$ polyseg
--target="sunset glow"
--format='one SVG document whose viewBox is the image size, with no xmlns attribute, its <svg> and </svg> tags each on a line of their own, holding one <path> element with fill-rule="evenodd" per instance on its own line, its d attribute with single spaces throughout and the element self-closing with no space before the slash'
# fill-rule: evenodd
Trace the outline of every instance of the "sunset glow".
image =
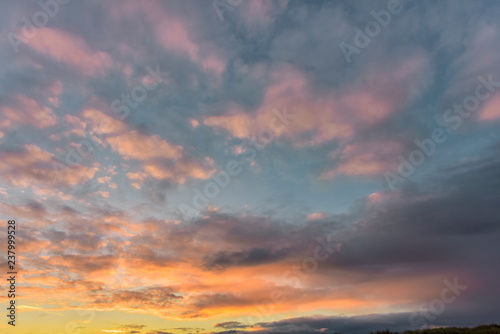
<svg viewBox="0 0 500 334">
<path fill-rule="evenodd" d="M 500 3 L 492 1 L 205 0 L 4 1 L 0 6 L 2 32 L 0 58 L 0 261 L 2 270 L 0 333 L 13 334 L 196 334 L 303 334 L 326 333 L 362 334 L 388 329 L 398 331 L 445 326 L 472 326 L 500 321 L 499 255 L 500 225 Z"/>
</svg>

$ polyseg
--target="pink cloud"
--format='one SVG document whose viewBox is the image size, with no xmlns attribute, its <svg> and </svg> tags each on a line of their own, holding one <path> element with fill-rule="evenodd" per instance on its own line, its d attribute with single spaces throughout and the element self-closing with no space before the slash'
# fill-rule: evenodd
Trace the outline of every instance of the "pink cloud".
<svg viewBox="0 0 500 334">
<path fill-rule="evenodd" d="M 489 100 L 487 100 L 485 105 L 479 112 L 479 120 L 484 121 L 491 121 L 500 118 L 500 94 L 497 94 L 492 96 Z"/>
<path fill-rule="evenodd" d="M 68 32 L 51 28 L 39 28 L 36 38 L 30 41 L 29 46 L 37 51 L 46 55 L 60 62 L 64 63 L 77 69 L 81 74 L 94 76 L 100 74 L 113 64 L 112 58 L 107 53 L 91 49 L 85 40 Z"/>
<path fill-rule="evenodd" d="M 55 81 L 49 86 L 48 87 L 46 91 L 46 94 L 48 97 L 49 102 L 53 104 L 55 106 L 59 106 L 60 104 L 59 96 L 61 95 L 63 91 L 63 87 L 61 82 L 59 81 Z"/>
<path fill-rule="evenodd" d="M 374 176 L 392 168 L 398 160 L 393 158 L 402 152 L 403 145 L 396 140 L 378 139 L 353 143 L 354 135 L 384 121 L 407 104 L 425 88 L 432 73 L 428 55 L 424 52 L 416 51 L 412 56 L 399 62 L 372 69 L 356 80 L 347 88 L 333 92 L 329 95 L 313 93 L 304 73 L 288 65 L 279 67 L 273 72 L 261 106 L 254 114 L 241 110 L 237 106 L 229 108 L 225 114 L 205 118 L 204 125 L 226 130 L 233 137 L 255 139 L 262 129 L 269 128 L 274 108 L 281 110 L 284 106 L 294 117 L 288 124 L 278 131 L 274 131 L 274 137 L 283 137 L 295 146 L 302 147 L 314 146 L 335 139 L 340 139 L 340 155 L 335 162 L 336 166 L 322 172 L 319 179 L 329 179 L 340 174 Z"/>
<path fill-rule="evenodd" d="M 325 219 L 327 216 L 327 214 L 323 212 L 315 212 L 317 213 L 312 213 L 307 215 L 306 219 L 310 221 L 313 220 Z"/>
<path fill-rule="evenodd" d="M 271 1 L 261 0 L 254 0 L 250 1 L 246 1 L 242 2 L 238 11 L 231 15 L 237 15 L 241 17 L 241 21 L 245 23 L 249 30 L 257 33 L 269 28 L 276 20 L 277 16 L 287 7 L 288 0 Z M 272 12 L 274 8 L 275 12 Z"/>
<path fill-rule="evenodd" d="M 184 19 L 166 10 L 156 2 L 138 3 L 134 1 L 122 1 L 120 8 L 112 8 L 112 15 L 119 19 L 124 16 L 131 17 L 136 17 L 139 12 L 147 18 L 151 25 L 155 29 L 156 37 L 161 45 L 166 49 L 188 56 L 190 60 L 198 64 L 206 71 L 212 71 L 220 76 L 224 69 L 227 61 L 221 52 L 218 52 L 215 46 L 211 43 L 201 39 L 196 39 L 193 30 L 192 21 Z"/>
<path fill-rule="evenodd" d="M 320 98 L 315 97 L 310 93 L 307 80 L 302 73 L 289 66 L 283 66 L 271 75 L 271 82 L 266 91 L 263 104 L 253 115 L 236 107 L 230 108 L 227 114 L 209 117 L 204 120 L 204 124 L 217 128 L 222 128 L 226 130 L 233 136 L 241 138 L 255 138 L 262 129 L 273 127 L 272 120 L 274 118 L 273 109 L 282 110 L 286 108 L 288 113 L 293 114 L 295 118 L 283 127 L 278 126 L 278 129 L 273 131 L 275 137 L 284 136 L 298 146 L 312 145 L 336 138 L 349 137 L 353 133 L 350 125 L 342 121 L 339 115 L 339 110 L 332 97 Z M 312 132 L 312 138 L 306 139 L 300 136 Z"/>
<path fill-rule="evenodd" d="M 284 137 L 296 146 L 308 146 L 320 144 L 335 139 L 340 139 L 344 142 L 350 139 L 357 131 L 361 131 L 386 119 L 411 100 L 426 83 L 430 72 L 428 58 L 424 52 L 416 52 L 413 56 L 399 63 L 389 65 L 384 68 L 373 69 L 358 79 L 346 89 L 335 91 L 330 94 L 318 94 L 312 91 L 311 86 L 305 74 L 289 65 L 278 66 L 271 75 L 270 83 L 266 90 L 264 100 L 260 108 L 253 114 L 235 106 L 229 107 L 225 114 L 205 118 L 204 124 L 216 128 L 226 129 L 233 137 L 244 138 L 255 138 L 261 129 L 269 128 L 273 109 L 281 110 L 285 107 L 295 118 L 281 130 L 274 133 L 275 137 Z"/>
<path fill-rule="evenodd" d="M 341 152 L 338 165 L 335 168 L 326 170 L 321 174 L 320 179 L 326 179 L 333 178 L 336 174 L 356 175 L 371 176 L 381 174 L 396 167 L 398 162 L 396 158 L 402 151 L 404 147 L 403 144 L 397 141 L 385 140 L 378 140 L 376 141 L 360 142 L 348 145 Z"/>
<path fill-rule="evenodd" d="M 1 109 L 4 119 L 0 125 L 2 128 L 9 128 L 13 123 L 28 124 L 40 128 L 44 128 L 55 125 L 58 123 L 57 117 L 50 108 L 42 105 L 33 99 L 24 95 L 17 95 L 13 106 L 2 107 Z"/>
</svg>

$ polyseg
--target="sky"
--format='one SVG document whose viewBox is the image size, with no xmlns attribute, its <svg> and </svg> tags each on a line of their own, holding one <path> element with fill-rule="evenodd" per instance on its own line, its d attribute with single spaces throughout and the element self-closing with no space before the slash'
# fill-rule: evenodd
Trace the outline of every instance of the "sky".
<svg viewBox="0 0 500 334">
<path fill-rule="evenodd" d="M 94 1 L 43 0 L 0 2 L 0 261 L 4 277 L 8 277 L 8 221 L 15 220 L 15 298 L 8 297 L 11 281 L 1 280 L 1 332 L 21 334 L 124 334 L 252 333 L 261 334 L 366 333 L 383 329 L 400 330 L 453 326 L 472 326 L 500 321 L 499 267 L 500 239 L 500 7 L 499 1 L 376 1 L 236 0 Z M 16 308 L 15 323 L 7 316 L 13 300 Z"/>
</svg>

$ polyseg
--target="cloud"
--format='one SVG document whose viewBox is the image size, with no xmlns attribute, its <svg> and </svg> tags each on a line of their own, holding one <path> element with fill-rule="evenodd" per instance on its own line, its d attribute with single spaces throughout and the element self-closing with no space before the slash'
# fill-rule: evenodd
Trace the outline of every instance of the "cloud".
<svg viewBox="0 0 500 334">
<path fill-rule="evenodd" d="M 182 299 L 182 297 L 175 295 L 169 287 L 152 287 L 136 290 L 138 291 L 122 290 L 113 290 L 110 295 L 98 294 L 94 302 L 96 306 L 100 307 L 104 306 L 108 306 L 112 307 L 117 304 L 132 309 L 140 309 L 145 311 L 150 307 L 158 308 L 159 307 L 164 307 L 170 305 L 178 299 Z"/>
<path fill-rule="evenodd" d="M 15 124 L 29 124 L 35 127 L 41 128 L 45 128 L 56 125 L 59 122 L 56 116 L 50 108 L 42 105 L 38 102 L 31 98 L 23 95 L 19 95 L 15 97 L 15 101 L 13 106 L 2 107 L 1 109 L 4 119 L 1 123 L 0 127 L 7 129 L 12 127 Z"/>
<path fill-rule="evenodd" d="M 138 324 L 127 324 L 125 325 L 121 325 L 122 328 L 130 330 L 138 330 L 142 329 L 146 327 L 146 325 Z"/>
<path fill-rule="evenodd" d="M 57 29 L 44 27 L 38 29 L 36 37 L 30 40 L 29 46 L 38 52 L 47 56 L 58 62 L 62 63 L 75 69 L 85 75 L 94 75 L 101 74 L 114 64 L 111 58 L 107 53 L 100 51 L 91 49 L 84 39 L 68 32 Z"/>
<path fill-rule="evenodd" d="M 469 288 L 441 314 L 435 325 L 470 324 L 497 320 L 499 270 L 494 265 L 498 252 L 499 176 L 498 95 L 487 101 L 474 119 L 434 152 L 418 170 L 393 192 L 387 190 L 381 174 L 398 166 L 398 155 L 415 149 L 414 138 L 424 138 L 438 125 L 442 112 L 471 92 L 481 74 L 499 80 L 499 6 L 489 2 L 423 3 L 402 2 L 402 11 L 347 64 L 338 45 L 353 38 L 377 12 L 387 7 L 387 1 L 333 2 L 261 1 L 250 0 L 225 13 L 221 23 L 211 2 L 74 2 L 61 8 L 57 17 L 14 55 L 7 40 L 1 41 L 0 98 L 0 203 L 1 227 L 13 217 L 23 224 L 16 235 L 22 254 L 19 273 L 28 312 L 51 308 L 51 313 L 84 309 L 137 315 L 133 324 L 109 327 L 96 317 L 96 327 L 111 331 L 162 333 L 180 331 L 178 322 L 197 321 L 196 327 L 181 331 L 233 333 L 248 331 L 264 333 L 361 332 L 407 329 L 409 313 L 440 296 L 444 279 L 456 277 Z M 230 160 L 241 160 L 247 144 L 257 141 L 265 128 L 272 129 L 273 137 L 251 162 L 198 217 L 178 217 L 175 206 L 192 201 L 194 189 L 202 190 L 206 180 Z M 112 103 L 144 82 L 145 68 L 157 66 L 171 75 L 126 116 L 113 113 Z M 20 3 L 4 4 L 0 13 L 3 32 L 22 32 L 22 17 L 33 18 L 33 7 Z M 168 319 L 172 328 L 144 327 L 145 315 Z M 84 150 L 88 141 L 93 148 L 77 162 L 68 165 L 67 154 Z"/>
<path fill-rule="evenodd" d="M 428 55 L 423 50 L 418 50 L 408 58 L 391 64 L 387 64 L 371 69 L 354 81 L 349 88 L 334 90 L 328 94 L 319 94 L 313 91 L 311 79 L 304 73 L 292 66 L 283 64 L 272 69 L 263 101 L 258 110 L 252 113 L 236 106 L 229 106 L 227 112 L 222 115 L 210 116 L 204 119 L 204 124 L 211 127 L 224 129 L 236 138 L 246 138 L 255 140 L 262 129 L 271 128 L 274 137 L 283 137 L 295 146 L 306 147 L 318 145 L 337 139 L 346 144 L 353 139 L 357 131 L 365 131 L 378 125 L 414 99 L 419 91 L 427 87 L 432 70 Z M 294 117 L 280 127 L 272 123 L 273 111 L 285 109 Z"/>
<path fill-rule="evenodd" d="M 487 101 L 485 105 L 479 112 L 479 120 L 482 121 L 493 121 L 499 118 L 500 118 L 500 95 L 496 94 Z"/>
<path fill-rule="evenodd" d="M 91 123 L 93 128 L 93 133 L 97 136 L 97 140 L 101 140 L 110 145 L 110 147 L 126 160 L 138 160 L 144 163 L 143 172 L 128 173 L 127 176 L 132 180 L 138 180 L 142 181 L 149 176 L 158 179 L 168 179 L 178 183 L 184 183 L 187 178 L 207 179 L 213 171 L 207 165 L 186 157 L 182 146 L 172 144 L 157 135 L 146 135 L 141 133 L 136 130 L 130 130 L 125 123 L 119 120 L 112 118 L 97 110 L 93 109 L 88 109 L 83 112 L 84 117 L 88 119 Z"/>
<path fill-rule="evenodd" d="M 181 152 L 182 148 L 171 145 L 157 135 L 151 136 L 145 136 L 134 130 L 123 135 L 108 138 L 107 141 L 115 151 L 116 151 L 126 159 L 132 159 L 145 160 L 157 158 L 175 159 L 179 159 L 182 154 Z"/>
<path fill-rule="evenodd" d="M 231 329 L 244 328 L 248 327 L 248 326 L 242 323 L 235 321 L 231 321 L 227 322 L 217 323 L 213 326 L 216 328 Z"/>
<path fill-rule="evenodd" d="M 246 266 L 262 264 L 263 263 L 274 262 L 287 256 L 290 250 L 285 249 L 273 250 L 261 248 L 253 248 L 245 251 L 227 252 L 221 251 L 212 256 L 205 258 L 205 266 L 209 269 L 215 269 L 224 268 L 228 266 L 241 265 Z"/>
<path fill-rule="evenodd" d="M 388 170 L 393 170 L 398 167 L 397 163 L 398 161 L 393 158 L 403 152 L 404 146 L 402 143 L 394 140 L 372 140 L 367 142 L 363 140 L 346 146 L 341 153 L 332 155 L 333 160 L 337 160 L 337 167 L 333 169 L 325 171 L 320 175 L 320 179 L 328 179 L 338 174 L 357 175 L 370 176 L 381 175 Z"/>
<path fill-rule="evenodd" d="M 97 168 L 93 167 L 86 167 L 81 165 L 71 168 L 62 165 L 55 159 L 54 155 L 41 149 L 41 148 L 35 145 L 25 145 L 23 149 L 19 151 L 1 152 L 2 163 L 0 163 L 0 169 L 6 182 L 18 187 L 32 187 L 36 189 L 55 189 L 59 186 L 64 186 L 81 184 L 93 178 Z"/>
<path fill-rule="evenodd" d="M 321 212 L 316 212 L 318 213 L 312 213 L 307 215 L 306 219 L 309 220 L 313 220 L 324 219 L 328 216 L 326 214 Z"/>
</svg>

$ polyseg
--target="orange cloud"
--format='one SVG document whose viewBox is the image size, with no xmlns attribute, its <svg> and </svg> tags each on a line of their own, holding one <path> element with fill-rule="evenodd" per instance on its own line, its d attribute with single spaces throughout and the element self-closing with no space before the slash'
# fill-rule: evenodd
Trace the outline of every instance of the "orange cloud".
<svg viewBox="0 0 500 334">
<path fill-rule="evenodd" d="M 83 111 L 83 117 L 88 119 L 94 130 L 98 134 L 106 135 L 111 134 L 118 134 L 123 132 L 127 130 L 127 126 L 121 121 L 108 116 L 102 112 L 98 110 L 94 109 L 87 109 Z"/>
<path fill-rule="evenodd" d="M 149 136 L 141 134 L 136 131 L 131 131 L 122 135 L 107 138 L 107 142 L 111 145 L 111 147 L 126 159 L 133 159 L 144 160 L 156 158 L 179 159 L 182 155 L 182 147 L 174 145 L 168 143 L 157 135 Z"/>
<path fill-rule="evenodd" d="M 134 159 L 144 162 L 144 172 L 127 173 L 128 178 L 132 180 L 142 182 L 147 176 L 159 179 L 171 179 L 178 183 L 184 183 L 187 178 L 206 179 L 214 172 L 213 168 L 210 168 L 199 162 L 192 160 L 186 158 L 183 152 L 183 147 L 169 143 L 158 135 L 149 136 L 134 130 L 129 130 L 126 124 L 119 120 L 110 117 L 95 109 L 88 109 L 83 112 L 83 116 L 92 124 L 93 132 L 99 140 L 109 144 L 112 149 L 118 153 L 125 159 L 130 160 Z M 140 189 L 140 183 L 134 182 L 133 187 Z"/>
<path fill-rule="evenodd" d="M 0 170 L 3 180 L 17 187 L 31 187 L 35 189 L 43 189 L 56 187 L 59 185 L 74 185 L 83 183 L 93 178 L 97 168 L 91 168 L 79 165 L 72 168 L 61 166 L 56 160 L 53 154 L 49 153 L 34 145 L 24 145 L 24 152 L 5 152 L 1 153 Z"/>
<path fill-rule="evenodd" d="M 88 118 L 92 123 L 95 132 L 100 135 L 107 135 L 106 142 L 116 151 L 126 159 L 148 160 L 149 159 L 161 158 L 179 160 L 182 155 L 182 147 L 170 144 L 157 135 L 149 136 L 144 135 L 136 131 L 129 131 L 123 122 L 112 118 L 97 110 L 93 109 L 88 109 L 83 112 L 84 117 Z"/>
<path fill-rule="evenodd" d="M 184 183 L 187 178 L 204 179 L 208 179 L 215 170 L 206 168 L 196 162 L 190 161 L 180 161 L 173 166 L 169 169 L 156 165 L 149 165 L 145 166 L 145 171 L 150 175 L 157 179 L 164 179 L 168 178 L 172 179 L 176 179 L 178 183 Z"/>
<path fill-rule="evenodd" d="M 4 119 L 2 123 L 3 128 L 8 127 L 13 123 L 29 124 L 39 128 L 44 128 L 58 124 L 57 118 L 51 109 L 45 106 L 43 106 L 38 102 L 31 98 L 24 95 L 16 95 L 16 102 L 15 106 L 3 107 L 1 109 Z"/>
<path fill-rule="evenodd" d="M 240 138 L 249 138 L 252 131 L 253 121 L 250 116 L 243 112 L 238 112 L 229 115 L 213 116 L 205 118 L 204 123 L 205 125 L 213 127 L 217 127 L 225 129 L 235 137 Z"/>
</svg>

